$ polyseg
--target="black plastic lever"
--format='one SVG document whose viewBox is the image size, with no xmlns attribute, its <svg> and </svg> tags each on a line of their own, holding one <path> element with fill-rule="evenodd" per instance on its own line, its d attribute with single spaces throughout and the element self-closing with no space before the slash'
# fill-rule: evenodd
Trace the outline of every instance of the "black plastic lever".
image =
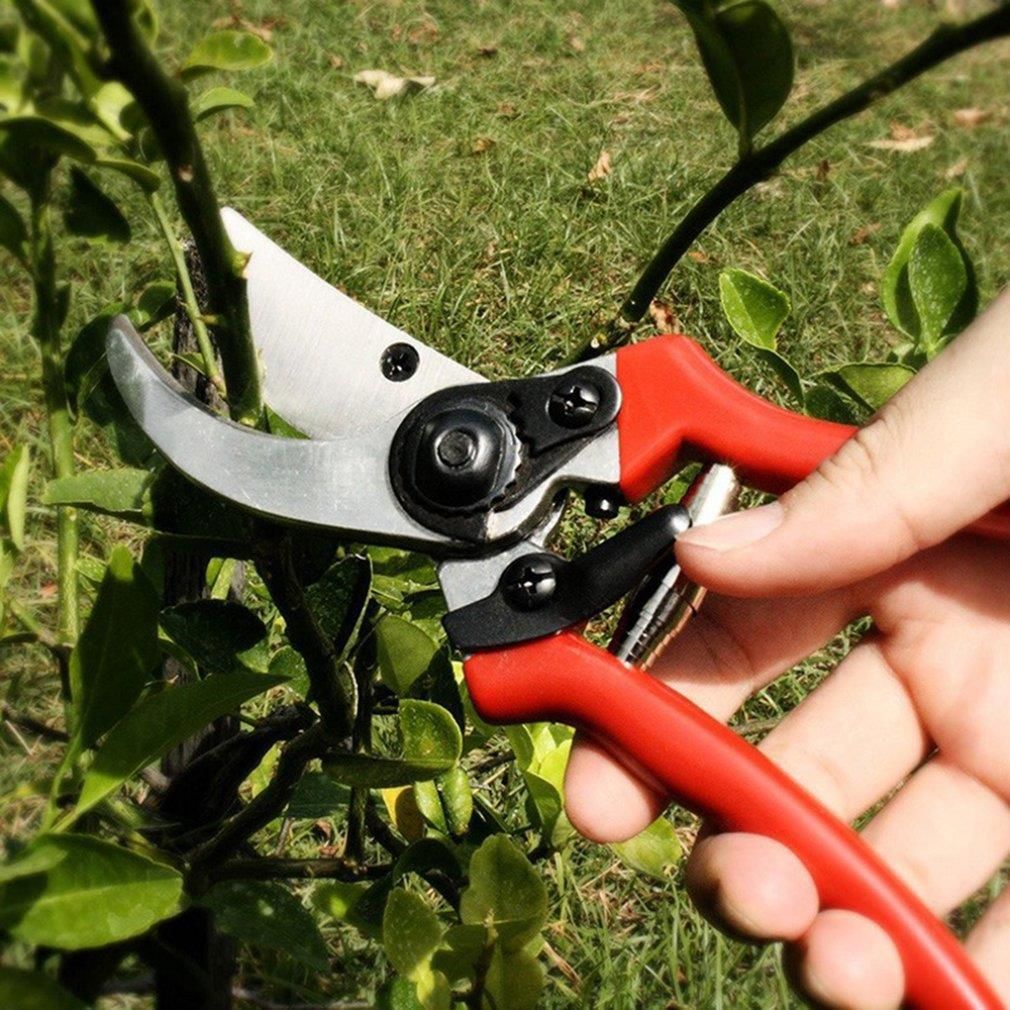
<svg viewBox="0 0 1010 1010">
<path fill-rule="evenodd" d="M 504 571 L 496 588 L 489 596 L 448 613 L 442 622 L 453 645 L 464 652 L 500 647 L 536 639 L 580 623 L 602 612 L 637 586 L 646 572 L 673 547 L 677 537 L 691 526 L 691 518 L 683 505 L 665 506 L 571 561 L 549 552 L 533 552 L 513 560 Z"/>
</svg>

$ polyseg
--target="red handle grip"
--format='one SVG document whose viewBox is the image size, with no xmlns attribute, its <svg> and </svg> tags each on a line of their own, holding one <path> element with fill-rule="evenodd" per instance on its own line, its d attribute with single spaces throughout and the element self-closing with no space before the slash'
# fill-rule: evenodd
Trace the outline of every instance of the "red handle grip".
<svg viewBox="0 0 1010 1010">
<path fill-rule="evenodd" d="M 778 840 L 791 849 L 809 870 L 819 890 L 822 907 L 855 911 L 878 923 L 891 937 L 901 956 L 905 972 L 907 1005 L 915 1010 L 1003 1010 L 1002 1005 L 955 938 L 881 861 L 853 830 L 841 823 L 757 750 L 676 692 L 569 631 L 518 646 L 475 654 L 463 664 L 471 696 L 478 713 L 490 722 L 561 721 L 582 729 L 614 748 L 615 754 L 636 770 L 651 777 L 680 804 L 713 820 L 723 828 L 761 834 Z"/>
<path fill-rule="evenodd" d="M 629 501 L 637 501 L 663 484 L 682 463 L 691 458 L 733 464 L 748 485 L 778 494 L 808 476 L 825 459 L 834 454 L 856 429 L 850 426 L 815 419 L 779 408 L 744 388 L 719 367 L 698 344 L 685 336 L 667 335 L 617 351 L 617 377 L 625 395 L 618 420 L 622 491 Z M 971 525 L 972 532 L 1010 540 L 1010 507 L 1003 505 Z"/>
</svg>

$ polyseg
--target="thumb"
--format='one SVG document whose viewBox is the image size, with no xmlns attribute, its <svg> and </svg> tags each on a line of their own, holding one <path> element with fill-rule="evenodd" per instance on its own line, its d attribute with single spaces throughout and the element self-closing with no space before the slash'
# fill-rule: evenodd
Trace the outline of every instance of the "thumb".
<svg viewBox="0 0 1010 1010">
<path fill-rule="evenodd" d="M 811 475 L 772 504 L 739 513 L 689 531 L 678 540 L 677 557 L 692 579 L 723 594 L 745 596 L 798 594 L 840 587 L 885 570 L 920 550 L 936 544 L 982 516 L 1010 496 L 1010 292 L 1005 292 L 945 351 L 913 378 L 872 420 Z"/>
</svg>

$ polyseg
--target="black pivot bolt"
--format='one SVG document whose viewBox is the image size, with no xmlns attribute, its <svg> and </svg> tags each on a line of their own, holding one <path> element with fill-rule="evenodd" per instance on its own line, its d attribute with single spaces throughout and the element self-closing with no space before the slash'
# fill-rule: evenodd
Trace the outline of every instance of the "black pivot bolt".
<svg viewBox="0 0 1010 1010">
<path fill-rule="evenodd" d="M 573 429 L 584 427 L 592 421 L 600 405 L 600 392 L 593 384 L 580 380 L 570 380 L 563 382 L 552 391 L 548 403 L 548 414 L 552 421 L 562 427 Z"/>
<path fill-rule="evenodd" d="M 527 612 L 539 609 L 549 602 L 554 595 L 557 585 L 557 576 L 554 560 L 549 554 L 521 557 L 511 563 L 506 569 L 502 577 L 502 593 L 507 603 L 514 609 Z"/>
<path fill-rule="evenodd" d="M 473 432 L 460 428 L 455 428 L 445 433 L 436 445 L 436 454 L 440 463 L 452 470 L 458 470 L 472 463 L 476 458 L 478 451 L 477 440 Z"/>
<path fill-rule="evenodd" d="M 383 376 L 390 381 L 397 382 L 405 381 L 414 375 L 417 369 L 419 361 L 419 355 L 415 348 L 409 344 L 402 342 L 398 342 L 390 345 L 384 350 L 380 360 L 380 365 Z"/>
</svg>

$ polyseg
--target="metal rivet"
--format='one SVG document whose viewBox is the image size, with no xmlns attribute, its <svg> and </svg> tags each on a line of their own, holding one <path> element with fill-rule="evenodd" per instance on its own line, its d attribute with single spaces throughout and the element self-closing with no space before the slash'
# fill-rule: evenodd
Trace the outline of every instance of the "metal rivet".
<svg viewBox="0 0 1010 1010">
<path fill-rule="evenodd" d="M 419 356 L 417 350 L 409 344 L 402 342 L 391 344 L 385 349 L 381 357 L 380 365 L 383 376 L 390 381 L 397 382 L 405 381 L 415 374 L 419 363 Z"/>
</svg>

